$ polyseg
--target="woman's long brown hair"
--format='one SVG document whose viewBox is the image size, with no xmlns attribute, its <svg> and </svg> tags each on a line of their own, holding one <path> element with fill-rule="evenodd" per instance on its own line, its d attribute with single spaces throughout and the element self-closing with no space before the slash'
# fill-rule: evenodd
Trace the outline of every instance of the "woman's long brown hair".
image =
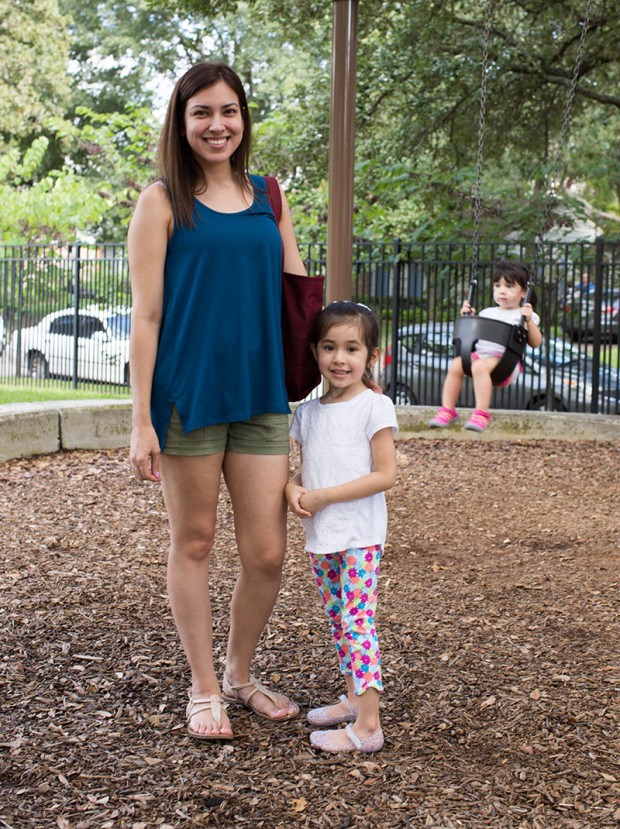
<svg viewBox="0 0 620 829">
<path fill-rule="evenodd" d="M 240 105 L 244 128 L 240 145 L 231 157 L 232 174 L 242 191 L 251 193 L 252 187 L 248 172 L 251 144 L 251 119 L 243 86 L 237 74 L 226 64 L 218 62 L 206 62 L 195 65 L 177 81 L 171 96 L 159 140 L 158 159 L 161 178 L 168 191 L 176 225 L 194 227 L 194 195 L 206 191 L 207 184 L 203 170 L 195 158 L 185 136 L 184 122 L 186 102 L 201 90 L 223 80 L 236 94 Z"/>
</svg>

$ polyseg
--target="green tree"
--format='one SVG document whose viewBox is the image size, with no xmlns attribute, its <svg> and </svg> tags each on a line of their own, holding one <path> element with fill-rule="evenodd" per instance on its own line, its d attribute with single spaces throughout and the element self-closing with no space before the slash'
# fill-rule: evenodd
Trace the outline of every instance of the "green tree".
<svg viewBox="0 0 620 829">
<path fill-rule="evenodd" d="M 68 38 L 65 19 L 59 11 L 57 0 L 0 0 L 0 50 L 3 68 L 0 74 L 0 137 L 5 144 L 33 136 L 41 132 L 44 121 L 49 115 L 56 115 L 62 112 L 69 87 L 67 68 Z"/>
<path fill-rule="evenodd" d="M 0 238 L 12 242 L 70 242 L 78 238 L 92 237 L 98 241 L 122 241 L 138 193 L 152 178 L 156 127 L 150 110 L 127 108 L 125 113 L 100 114 L 86 109 L 78 110 L 78 123 L 72 124 L 62 119 L 48 123 L 48 131 L 57 143 L 64 146 L 69 160 L 56 168 L 48 169 L 50 138 L 39 135 L 23 153 L 16 146 L 5 153 L 0 164 Z M 80 164 L 76 165 L 71 159 L 77 156 L 78 147 Z"/>
</svg>

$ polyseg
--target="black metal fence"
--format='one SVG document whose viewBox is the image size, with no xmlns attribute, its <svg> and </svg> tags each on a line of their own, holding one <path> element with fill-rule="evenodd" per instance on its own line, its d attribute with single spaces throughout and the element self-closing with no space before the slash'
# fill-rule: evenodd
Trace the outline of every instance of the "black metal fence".
<svg viewBox="0 0 620 829">
<path fill-rule="evenodd" d="M 128 338 L 131 297 L 125 245 L 0 246 L 0 382 L 7 384 L 51 384 L 91 390 L 108 390 L 129 394 Z M 594 243 L 546 243 L 535 278 L 544 341 L 542 348 L 526 353 L 521 376 L 512 386 L 494 391 L 494 407 L 620 413 L 620 360 L 618 355 L 620 288 L 620 244 L 599 239 Z M 354 249 L 353 298 L 373 307 L 382 321 L 382 358 L 378 377 L 398 404 L 439 404 L 444 374 L 453 353 L 451 328 L 470 285 L 471 244 L 465 243 L 406 243 L 396 239 L 390 243 L 357 242 Z M 481 246 L 476 308 L 492 305 L 492 265 L 499 258 L 519 259 L 531 265 L 533 248 L 514 242 Z M 310 274 L 325 272 L 326 246 L 302 245 L 302 252 Z M 473 405 L 472 389 L 467 381 L 460 403 Z"/>
</svg>

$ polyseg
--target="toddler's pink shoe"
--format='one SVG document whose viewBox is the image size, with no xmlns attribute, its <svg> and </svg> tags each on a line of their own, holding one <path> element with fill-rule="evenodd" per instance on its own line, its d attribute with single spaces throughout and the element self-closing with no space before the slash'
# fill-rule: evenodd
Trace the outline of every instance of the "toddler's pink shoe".
<svg viewBox="0 0 620 829">
<path fill-rule="evenodd" d="M 456 409 L 447 407 L 441 406 L 432 419 L 428 423 L 429 428 L 444 428 L 446 427 L 458 419 L 458 415 Z"/>
<path fill-rule="evenodd" d="M 488 426 L 491 416 L 489 412 L 481 409 L 475 409 L 472 414 L 469 420 L 465 423 L 464 427 L 465 429 L 479 432 L 483 432 Z"/>
</svg>

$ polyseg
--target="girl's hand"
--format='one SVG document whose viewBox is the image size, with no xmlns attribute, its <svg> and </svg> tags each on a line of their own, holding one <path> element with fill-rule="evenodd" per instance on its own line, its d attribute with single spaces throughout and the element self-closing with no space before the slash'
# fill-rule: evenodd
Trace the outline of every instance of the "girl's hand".
<svg viewBox="0 0 620 829">
<path fill-rule="evenodd" d="M 532 318 L 533 312 L 533 308 L 531 304 L 527 303 L 521 307 L 521 315 L 529 322 Z"/>
<path fill-rule="evenodd" d="M 473 315 L 476 313 L 476 309 L 471 306 L 467 300 L 465 300 L 462 305 L 460 312 L 461 316 Z"/>
<path fill-rule="evenodd" d="M 161 478 L 159 463 L 160 453 L 159 442 L 152 425 L 141 427 L 134 427 L 131 434 L 130 453 L 130 462 L 136 479 L 140 481 L 160 482 Z"/>
<path fill-rule="evenodd" d="M 301 506 L 306 512 L 307 515 L 312 516 L 331 503 L 325 496 L 325 490 L 311 490 L 304 493 Z"/>
<path fill-rule="evenodd" d="M 302 507 L 300 503 L 302 497 L 307 495 L 308 491 L 303 487 L 293 482 L 289 482 L 285 488 L 285 496 L 290 510 L 296 515 L 301 518 L 306 518 L 311 517 L 311 513 Z"/>
</svg>

